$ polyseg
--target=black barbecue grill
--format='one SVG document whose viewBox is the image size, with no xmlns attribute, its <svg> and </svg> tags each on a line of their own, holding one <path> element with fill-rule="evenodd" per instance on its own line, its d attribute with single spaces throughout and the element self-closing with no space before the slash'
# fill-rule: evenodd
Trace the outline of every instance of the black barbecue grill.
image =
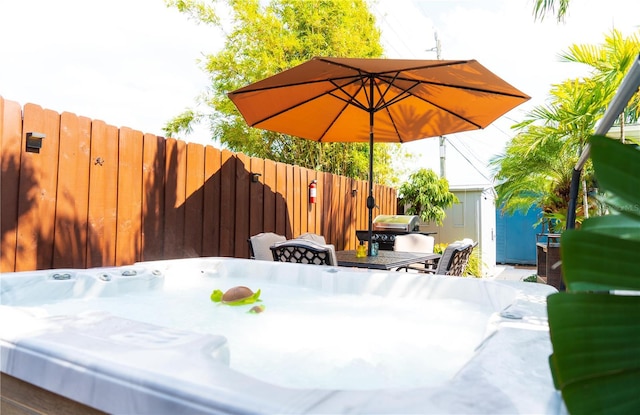
<svg viewBox="0 0 640 415">
<path fill-rule="evenodd" d="M 421 233 L 427 235 L 433 234 L 437 232 L 419 232 L 419 217 L 414 215 L 379 215 L 373 220 L 372 237 L 372 242 L 378 242 L 380 250 L 393 250 L 396 235 L 401 235 L 411 233 Z M 356 230 L 356 235 L 359 241 L 364 242 L 368 241 L 368 230 Z"/>
</svg>

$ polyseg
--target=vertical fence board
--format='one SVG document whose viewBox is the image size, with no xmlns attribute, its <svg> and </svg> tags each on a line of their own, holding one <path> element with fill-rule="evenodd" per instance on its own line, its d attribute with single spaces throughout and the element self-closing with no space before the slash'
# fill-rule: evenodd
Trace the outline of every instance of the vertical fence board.
<svg viewBox="0 0 640 415">
<path fill-rule="evenodd" d="M 355 234 L 353 220 L 353 208 L 354 204 L 353 200 L 353 196 L 351 196 L 351 189 L 353 188 L 353 184 L 354 180 L 348 177 L 344 177 L 344 189 L 343 187 L 342 192 L 345 201 L 344 210 L 344 245 L 343 249 L 350 249 L 352 239 L 355 238 Z"/>
<path fill-rule="evenodd" d="M 165 154 L 164 139 L 151 134 L 143 134 L 143 168 L 142 215 L 142 246 L 141 259 L 146 261 L 163 259 L 164 243 L 164 229 L 165 167 Z"/>
<path fill-rule="evenodd" d="M 235 247 L 234 241 L 235 221 L 235 179 L 236 171 L 235 167 L 236 159 L 233 153 L 227 150 L 222 150 L 221 183 L 220 241 L 220 256 L 233 256 Z"/>
<path fill-rule="evenodd" d="M 391 190 L 387 188 L 381 186 L 381 188 L 385 195 L 385 204 L 386 208 L 384 213 L 389 214 L 391 213 L 388 213 L 396 210 L 392 207 L 393 201 L 393 195 Z"/>
<path fill-rule="evenodd" d="M 336 249 L 343 249 L 344 241 L 344 232 L 343 225 L 344 221 L 343 200 L 343 187 L 342 178 L 338 176 L 332 176 L 333 189 L 332 194 L 332 209 L 334 213 L 332 217 L 332 227 L 334 230 L 334 239 L 336 242 Z"/>
<path fill-rule="evenodd" d="M 333 235 L 333 239 L 336 245 L 336 249 L 342 250 L 343 245 L 343 240 L 344 230 L 342 229 L 343 217 L 343 212 L 341 208 L 342 202 L 342 193 L 341 178 L 338 176 L 331 176 L 332 182 L 332 197 L 331 202 L 332 216 L 331 216 Z"/>
<path fill-rule="evenodd" d="M 322 201 L 320 208 L 321 209 L 322 223 L 321 234 L 325 236 L 328 241 L 334 241 L 331 237 L 331 219 L 330 221 L 331 196 L 330 175 L 327 173 L 320 173 L 319 178 L 319 191 L 321 191 L 319 194 Z"/>
<path fill-rule="evenodd" d="M 201 225 L 203 213 L 203 194 L 202 190 L 204 183 L 205 173 L 204 146 L 197 144 L 191 143 L 187 145 L 186 188 L 184 239 L 184 251 L 183 256 L 190 257 L 195 257 L 202 256 L 202 246 L 203 230 Z"/>
<path fill-rule="evenodd" d="M 55 226 L 59 156 L 60 134 L 60 116 L 57 112 L 46 109 L 43 111 L 44 123 L 44 132 L 46 137 L 43 141 L 43 146 L 40 150 L 40 157 L 41 171 L 40 184 L 39 225 L 40 229 L 38 247 L 38 269 L 50 269 L 53 265 L 53 261 Z"/>
<path fill-rule="evenodd" d="M 384 208 L 385 210 L 384 214 L 387 214 L 386 209 L 388 209 L 389 201 L 389 194 L 384 187 L 384 186 L 379 185 L 378 188 L 382 196 Z"/>
<path fill-rule="evenodd" d="M 359 230 L 367 230 L 368 226 L 368 210 L 366 202 L 368 195 L 368 182 L 360 181 L 358 185 L 358 196 L 360 208 L 358 212 L 359 212 Z"/>
<path fill-rule="evenodd" d="M 397 193 L 395 189 L 389 187 L 388 191 L 390 195 L 389 208 L 391 212 L 394 212 L 391 214 L 395 214 L 397 211 Z"/>
<path fill-rule="evenodd" d="M 300 202 L 300 234 L 304 233 L 309 232 L 308 228 L 309 208 L 309 190 L 308 169 L 300 168 L 300 183 L 298 187 L 299 193 L 298 197 Z"/>
<path fill-rule="evenodd" d="M 291 200 L 293 203 L 293 210 L 292 208 L 293 216 L 293 237 L 296 237 L 303 233 L 302 226 L 302 219 L 301 221 L 302 210 L 301 201 L 302 193 L 300 189 L 303 183 L 302 178 L 302 169 L 298 166 L 293 166 L 293 187 L 291 195 Z"/>
<path fill-rule="evenodd" d="M 276 216 L 276 228 L 275 233 L 282 235 L 286 235 L 287 231 L 288 215 L 286 202 L 287 180 L 287 165 L 282 163 L 276 163 L 276 210 L 275 208 Z"/>
<path fill-rule="evenodd" d="M 347 200 L 348 195 L 347 188 L 348 178 L 342 176 L 338 176 L 340 184 L 339 197 L 339 217 L 338 226 L 341 234 L 340 241 L 340 249 L 345 249 L 345 246 L 347 246 L 347 241 L 348 221 L 350 217 L 350 213 L 348 211 L 348 198 Z"/>
<path fill-rule="evenodd" d="M 355 205 L 355 210 L 353 219 L 356 230 L 360 230 L 364 228 L 362 228 L 362 212 L 367 209 L 362 204 L 362 194 L 363 192 L 361 182 L 360 180 L 354 182 L 353 188 L 355 191 L 354 201 Z"/>
<path fill-rule="evenodd" d="M 323 182 L 321 179 L 322 173 L 314 170 L 314 178 L 317 182 L 317 194 L 316 203 L 314 207 L 314 215 L 313 219 L 314 223 L 314 232 L 322 235 L 323 229 L 323 218 L 322 214 L 323 204 Z"/>
<path fill-rule="evenodd" d="M 22 147 L 26 144 L 26 132 L 38 132 L 46 135 L 39 153 L 24 152 L 22 156 L 20 176 L 30 175 L 33 179 L 33 186 L 29 183 L 20 183 L 19 212 L 26 212 L 18 217 L 17 256 L 18 270 L 48 269 L 52 267 L 54 225 L 57 175 L 59 134 L 59 115 L 51 110 L 43 110 L 39 105 L 27 104 L 24 108 Z"/>
<path fill-rule="evenodd" d="M 119 150 L 118 131 L 116 127 L 107 125 L 101 120 L 93 120 L 91 128 L 91 149 L 89 177 L 87 252 L 87 267 L 115 266 L 115 256 L 118 180 L 118 154 Z"/>
<path fill-rule="evenodd" d="M 239 152 L 236 156 L 236 206 L 234 242 L 234 256 L 240 258 L 249 258 L 249 249 L 247 240 L 250 236 L 249 230 L 250 222 L 250 161 L 249 157 Z"/>
<path fill-rule="evenodd" d="M 344 232 L 341 227 L 343 222 L 343 216 L 340 208 L 342 192 L 341 191 L 341 182 L 340 177 L 331 175 L 332 188 L 331 209 L 332 214 L 330 215 L 332 234 L 332 239 L 335 243 L 336 249 L 341 250 L 343 245 L 342 237 Z"/>
<path fill-rule="evenodd" d="M 384 195 L 385 205 L 385 214 L 388 214 L 390 210 L 390 207 L 391 195 L 389 191 L 389 190 L 382 186 L 379 187 Z"/>
<path fill-rule="evenodd" d="M 285 236 L 289 239 L 293 238 L 299 230 L 295 228 L 295 220 L 296 214 L 294 210 L 295 203 L 294 202 L 294 166 L 290 165 L 286 165 L 286 190 L 284 196 L 287 214 L 287 218 L 286 222 L 287 230 Z"/>
<path fill-rule="evenodd" d="M 318 200 L 318 194 L 317 182 L 316 185 L 316 203 L 310 203 L 310 192 L 308 188 L 307 189 L 306 198 L 307 202 L 305 212 L 306 210 L 306 224 L 307 232 L 318 233 L 315 226 L 316 216 L 316 208 Z M 310 185 L 311 182 L 316 179 L 316 172 L 312 170 L 307 170 L 307 185 Z"/>
<path fill-rule="evenodd" d="M 265 160 L 258 158 L 251 158 L 250 160 L 249 201 L 250 216 L 249 221 L 249 236 L 251 236 L 261 232 L 265 227 L 264 221 L 265 203 L 265 194 L 269 192 L 265 184 Z M 257 182 L 254 182 L 253 176 L 257 178 Z M 248 244 L 246 244 L 246 249 L 248 248 Z"/>
<path fill-rule="evenodd" d="M 140 260 L 140 255 L 142 243 L 142 176 L 142 133 L 125 127 L 120 129 L 119 142 L 118 196 L 117 209 L 116 260 L 116 265 L 128 265 Z"/>
<path fill-rule="evenodd" d="M 32 153 L 22 150 L 20 169 L 20 177 L 31 177 L 30 183 L 20 180 L 19 189 L 18 210 L 21 214 L 18 218 L 17 231 L 16 268 L 17 271 L 38 269 L 39 214 L 40 194 L 42 167 L 39 162 L 41 158 L 40 154 Z M 26 104 L 23 113 L 23 131 L 21 139 L 21 149 L 25 148 L 26 132 L 44 132 L 43 112 L 41 107 L 31 104 Z"/>
<path fill-rule="evenodd" d="M 203 221 L 203 256 L 216 256 L 220 255 L 220 220 L 221 198 L 221 151 L 210 146 L 206 146 L 205 151 L 205 174 L 204 195 L 203 206 L 204 204 Z"/>
<path fill-rule="evenodd" d="M 276 232 L 276 217 L 277 213 L 276 208 L 276 163 L 271 160 L 264 160 L 263 185 L 264 183 L 263 202 L 263 232 Z"/>
<path fill-rule="evenodd" d="M 317 233 L 324 235 L 326 239 L 330 241 L 328 231 L 329 227 L 327 218 L 329 195 L 329 189 L 326 185 L 326 173 L 322 172 L 318 172 L 317 176 L 318 184 L 317 182 L 318 197 L 317 199 L 319 204 L 317 208 L 318 212 L 317 213 L 321 218 L 317 228 Z"/>
<path fill-rule="evenodd" d="M 78 268 L 86 267 L 87 223 L 88 211 L 91 119 L 80 117 L 68 112 L 63 112 L 60 118 L 60 148 L 58 176 L 57 203 L 55 217 L 55 230 L 53 268 L 63 268 L 67 267 Z"/>
<path fill-rule="evenodd" d="M 355 237 L 355 229 L 353 224 L 354 206 L 354 198 L 352 195 L 351 188 L 353 190 L 354 180 L 349 178 L 345 178 L 345 187 L 343 192 L 344 196 L 345 206 L 344 210 L 345 218 L 345 225 L 344 223 L 345 231 L 345 242 L 344 249 L 354 249 L 355 247 L 353 240 Z"/>
<path fill-rule="evenodd" d="M 167 139 L 166 144 L 165 179 L 166 184 L 165 193 L 165 222 L 164 245 L 164 256 L 169 259 L 174 258 L 178 258 L 182 256 L 184 245 L 185 198 L 186 174 L 186 142 L 173 139 Z"/>
<path fill-rule="evenodd" d="M 18 207 L 18 203 L 20 192 L 21 149 L 22 139 L 22 109 L 17 102 L 6 101 L 0 96 L 0 122 L 1 157 L 0 208 L 0 233 L 2 240 L 0 248 L 1 263 L 0 272 L 10 272 L 16 270 L 17 225 L 20 214 Z M 26 172 L 22 177 L 23 185 L 23 190 L 30 191 L 29 187 L 33 179 L 32 174 Z"/>
</svg>

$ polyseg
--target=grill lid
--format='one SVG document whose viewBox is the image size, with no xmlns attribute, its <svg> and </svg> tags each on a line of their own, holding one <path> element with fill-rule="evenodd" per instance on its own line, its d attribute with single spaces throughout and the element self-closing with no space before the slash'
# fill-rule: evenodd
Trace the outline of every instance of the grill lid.
<svg viewBox="0 0 640 415">
<path fill-rule="evenodd" d="M 413 231 L 418 229 L 419 223 L 419 217 L 415 215 L 378 215 L 373 221 L 373 230 L 392 230 Z"/>
</svg>

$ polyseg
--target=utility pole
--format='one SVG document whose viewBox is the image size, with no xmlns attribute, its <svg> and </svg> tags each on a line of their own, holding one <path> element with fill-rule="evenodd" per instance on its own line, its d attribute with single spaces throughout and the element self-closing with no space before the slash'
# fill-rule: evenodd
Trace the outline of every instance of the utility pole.
<svg viewBox="0 0 640 415">
<path fill-rule="evenodd" d="M 444 136 L 440 136 L 439 139 L 440 168 L 440 177 L 443 178 L 446 176 L 446 140 Z M 436 46 L 426 51 L 435 51 L 436 53 L 437 60 L 441 60 L 441 43 L 436 30 L 434 36 Z"/>
<path fill-rule="evenodd" d="M 436 51 L 436 56 L 437 60 L 441 60 L 441 43 L 439 39 L 437 31 L 434 32 L 434 37 L 436 45 L 435 48 L 433 48 L 431 49 Z"/>
<path fill-rule="evenodd" d="M 440 165 L 440 177 L 445 179 L 446 175 L 446 141 L 444 136 L 440 136 L 439 139 L 439 143 Z"/>
</svg>

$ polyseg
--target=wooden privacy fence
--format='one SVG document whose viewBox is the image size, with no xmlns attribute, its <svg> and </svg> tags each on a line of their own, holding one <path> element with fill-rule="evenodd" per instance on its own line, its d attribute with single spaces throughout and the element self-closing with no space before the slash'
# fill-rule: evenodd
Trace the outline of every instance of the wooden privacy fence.
<svg viewBox="0 0 640 415">
<path fill-rule="evenodd" d="M 357 243 L 355 230 L 367 228 L 366 197 L 368 193 L 367 182 L 275 162 L 198 144 L 164 138 L 123 127 L 119 129 L 104 122 L 65 112 L 61 114 L 33 104 L 20 105 L 0 97 L 0 134 L 2 149 L 1 206 L 1 272 L 71 267 L 78 268 L 127 265 L 137 261 L 205 256 L 249 257 L 247 238 L 256 233 L 271 231 L 291 237 L 307 232 L 320 233 L 338 249 L 354 249 Z M 394 214 L 396 210 L 396 190 L 388 187 L 374 186 L 377 207 L 373 214 Z M 45 134 L 39 153 L 26 151 L 26 135 L 33 132 Z M 317 180 L 317 203 L 309 204 L 308 186 L 313 179 Z"/>
</svg>

